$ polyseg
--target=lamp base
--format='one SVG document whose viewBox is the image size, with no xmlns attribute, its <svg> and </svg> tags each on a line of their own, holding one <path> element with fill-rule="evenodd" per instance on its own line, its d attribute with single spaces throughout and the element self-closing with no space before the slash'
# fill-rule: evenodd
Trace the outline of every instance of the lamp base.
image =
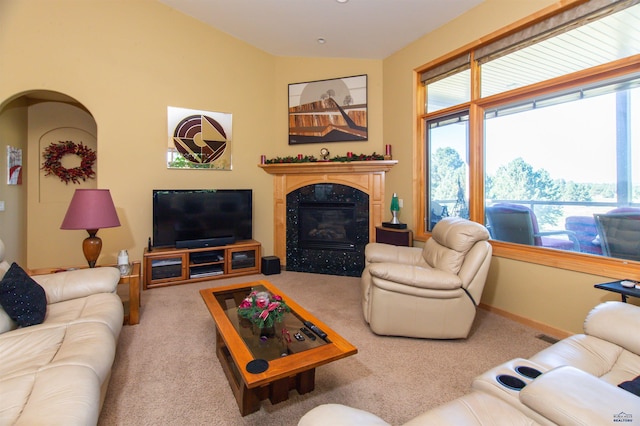
<svg viewBox="0 0 640 426">
<path fill-rule="evenodd" d="M 407 224 L 403 223 L 383 222 L 382 221 L 382 226 L 387 228 L 400 229 L 407 229 Z"/>
<path fill-rule="evenodd" d="M 97 260 L 101 251 L 102 246 L 102 242 L 100 238 L 95 235 L 99 231 L 97 230 L 87 230 L 89 236 L 83 242 L 83 252 L 86 259 L 90 268 L 94 268 Z"/>
</svg>

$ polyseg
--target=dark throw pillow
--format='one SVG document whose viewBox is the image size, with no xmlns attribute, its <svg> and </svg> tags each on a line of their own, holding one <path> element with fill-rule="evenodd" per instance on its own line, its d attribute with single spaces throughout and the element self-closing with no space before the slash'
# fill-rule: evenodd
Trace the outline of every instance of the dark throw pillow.
<svg viewBox="0 0 640 426">
<path fill-rule="evenodd" d="M 618 386 L 623 389 L 628 391 L 638 396 L 640 396 L 640 376 L 639 376 L 634 379 L 619 384 Z"/>
<path fill-rule="evenodd" d="M 42 323 L 45 317 L 46 311 L 46 295 L 44 289 L 36 282 L 19 266 L 14 261 L 0 282 L 0 303 L 8 315 L 20 326 L 24 327 Z"/>
</svg>

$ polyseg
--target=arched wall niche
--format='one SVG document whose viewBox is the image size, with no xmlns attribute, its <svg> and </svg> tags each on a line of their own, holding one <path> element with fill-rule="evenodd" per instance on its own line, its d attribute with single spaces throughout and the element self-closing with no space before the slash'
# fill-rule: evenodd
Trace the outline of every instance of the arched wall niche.
<svg viewBox="0 0 640 426">
<path fill-rule="evenodd" d="M 47 259 L 37 259 L 29 252 L 28 247 L 35 247 L 44 239 L 55 238 L 58 254 L 69 250 L 78 251 L 79 243 L 66 231 L 61 231 L 59 227 L 75 188 L 97 188 L 96 179 L 90 179 L 79 184 L 65 183 L 55 175 L 47 175 L 41 169 L 43 161 L 42 153 L 49 144 L 67 140 L 77 143 L 81 142 L 97 152 L 97 124 L 91 113 L 81 102 L 64 93 L 47 90 L 32 90 L 18 93 L 0 103 L 0 139 L 4 145 L 22 149 L 23 175 L 22 185 L 8 185 L 6 177 L 2 176 L 0 183 L 0 201 L 5 201 L 5 211 L 0 214 L 0 237 L 7 247 L 7 259 L 29 268 L 47 265 L 61 265 L 65 258 L 56 259 L 57 253 L 47 253 Z M 80 165 L 80 157 L 68 155 L 62 158 L 62 165 L 68 169 Z M 0 147 L 0 170 L 6 175 L 7 160 L 6 147 Z M 97 162 L 93 169 L 97 174 Z"/>
</svg>

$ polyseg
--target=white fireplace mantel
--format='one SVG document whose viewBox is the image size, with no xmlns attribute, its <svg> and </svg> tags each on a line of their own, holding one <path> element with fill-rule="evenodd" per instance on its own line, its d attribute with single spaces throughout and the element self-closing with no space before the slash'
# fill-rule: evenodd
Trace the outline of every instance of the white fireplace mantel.
<svg viewBox="0 0 640 426">
<path fill-rule="evenodd" d="M 384 205 L 385 175 L 391 168 L 397 164 L 397 160 L 375 160 L 373 161 L 332 162 L 285 163 L 269 164 L 258 164 L 264 171 L 274 176 L 274 254 L 280 258 L 282 263 L 286 264 L 286 197 L 288 193 L 304 186 L 320 183 L 335 183 L 350 186 L 369 194 L 369 241 L 375 241 L 375 227 L 382 224 Z"/>
</svg>

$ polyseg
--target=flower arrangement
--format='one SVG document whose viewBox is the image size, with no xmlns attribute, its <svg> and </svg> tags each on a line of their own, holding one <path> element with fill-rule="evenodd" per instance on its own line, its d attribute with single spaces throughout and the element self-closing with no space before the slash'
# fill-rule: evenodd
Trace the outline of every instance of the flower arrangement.
<svg viewBox="0 0 640 426">
<path fill-rule="evenodd" d="M 249 320 L 260 328 L 269 328 L 274 326 L 275 322 L 282 322 L 285 313 L 290 312 L 290 308 L 285 303 L 281 296 L 272 294 L 266 291 L 253 291 L 238 305 L 238 315 Z"/>
<path fill-rule="evenodd" d="M 43 152 L 44 161 L 42 168 L 45 172 L 45 175 L 53 174 L 59 178 L 67 184 L 71 182 L 79 184 L 80 180 L 85 181 L 89 178 L 95 178 L 95 173 L 92 168 L 96 160 L 96 153 L 90 148 L 82 144 L 76 144 L 71 141 L 61 141 L 58 143 L 51 143 Z M 67 155 L 76 155 L 81 158 L 81 163 L 79 167 L 69 168 L 62 167 L 61 158 Z"/>
</svg>

